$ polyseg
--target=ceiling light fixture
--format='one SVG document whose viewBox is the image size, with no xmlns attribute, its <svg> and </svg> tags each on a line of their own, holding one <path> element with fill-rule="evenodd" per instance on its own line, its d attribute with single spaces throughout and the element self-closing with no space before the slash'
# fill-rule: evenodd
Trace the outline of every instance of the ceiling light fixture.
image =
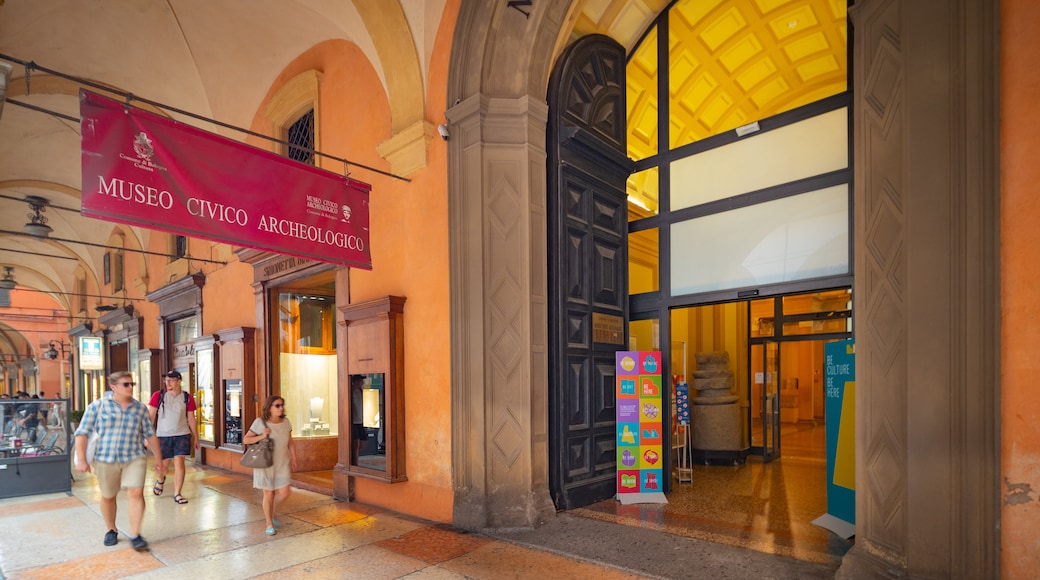
<svg viewBox="0 0 1040 580">
<path fill-rule="evenodd" d="M 0 290 L 11 290 L 15 288 L 17 284 L 13 275 L 13 267 L 5 266 L 3 275 L 0 279 Z"/>
<path fill-rule="evenodd" d="M 13 70 L 13 66 L 5 62 L 0 62 L 0 115 L 2 115 L 3 106 L 7 89 L 9 79 Z"/>
<path fill-rule="evenodd" d="M 27 196 L 26 201 L 33 213 L 28 214 L 30 222 L 25 224 L 24 229 L 32 236 L 42 238 L 46 238 L 53 230 L 47 223 L 47 218 L 42 215 L 50 201 L 45 198 L 37 196 Z"/>
</svg>

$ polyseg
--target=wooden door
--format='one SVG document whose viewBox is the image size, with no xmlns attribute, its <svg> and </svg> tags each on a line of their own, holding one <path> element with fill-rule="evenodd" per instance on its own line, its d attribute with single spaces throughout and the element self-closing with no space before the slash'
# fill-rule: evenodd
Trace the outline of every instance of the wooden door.
<svg viewBox="0 0 1040 580">
<path fill-rule="evenodd" d="M 627 279 L 627 200 L 625 184 L 633 166 L 625 154 L 625 55 L 623 47 L 605 36 L 587 36 L 568 48 L 553 73 L 548 98 L 550 104 L 548 177 L 549 351 L 550 491 L 558 509 L 577 508 L 613 496 L 616 490 L 615 380 L 615 353 L 627 344 L 628 302 Z"/>
</svg>

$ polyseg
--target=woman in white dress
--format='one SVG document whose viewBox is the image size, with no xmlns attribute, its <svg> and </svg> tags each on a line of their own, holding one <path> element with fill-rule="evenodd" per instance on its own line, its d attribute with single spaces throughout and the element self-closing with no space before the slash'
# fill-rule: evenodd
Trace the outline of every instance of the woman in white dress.
<svg viewBox="0 0 1040 580">
<path fill-rule="evenodd" d="M 291 474 L 297 467 L 295 446 L 291 435 L 292 425 L 286 416 L 283 397 L 273 395 L 268 397 L 263 406 L 260 417 L 255 420 L 243 438 L 245 444 L 250 445 L 269 437 L 274 442 L 273 462 L 270 468 L 254 469 L 254 487 L 263 491 L 263 508 L 267 524 L 266 535 L 273 535 L 282 524 L 275 516 L 278 507 L 290 495 Z"/>
</svg>

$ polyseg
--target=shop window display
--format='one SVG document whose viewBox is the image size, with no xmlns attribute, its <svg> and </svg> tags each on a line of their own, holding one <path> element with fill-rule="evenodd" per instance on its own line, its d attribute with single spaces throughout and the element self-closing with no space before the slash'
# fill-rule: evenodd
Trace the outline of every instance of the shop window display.
<svg viewBox="0 0 1040 580">
<path fill-rule="evenodd" d="M 213 347 L 196 349 L 195 374 L 195 396 L 198 409 L 199 433 L 200 440 L 211 443 L 215 442 L 215 427 L 214 422 L 215 414 L 214 403 L 215 399 L 214 388 L 214 374 Z"/>
<path fill-rule="evenodd" d="M 287 403 L 287 415 L 294 427 L 294 437 L 313 437 L 338 436 L 338 430 L 335 419 L 338 415 L 338 369 L 336 351 L 334 318 L 335 306 L 334 297 L 308 293 L 282 292 L 278 296 L 279 332 L 279 356 L 278 360 L 280 393 Z"/>
</svg>

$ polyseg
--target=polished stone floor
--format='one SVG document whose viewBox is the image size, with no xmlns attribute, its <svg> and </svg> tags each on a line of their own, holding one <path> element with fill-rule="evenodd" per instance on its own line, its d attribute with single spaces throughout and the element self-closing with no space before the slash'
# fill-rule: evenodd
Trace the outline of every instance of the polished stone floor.
<svg viewBox="0 0 1040 580">
<path fill-rule="evenodd" d="M 850 543 L 809 522 L 825 511 L 821 426 L 785 426 L 785 456 L 766 465 L 752 458 L 743 467 L 693 467 L 693 482 L 676 484 L 667 504 L 622 505 L 612 500 L 564 513 L 534 530 L 504 530 L 478 535 L 363 504 L 338 502 L 328 495 L 329 473 L 297 474 L 292 495 L 282 510 L 285 526 L 274 536 L 265 536 L 260 497 L 246 476 L 189 464 L 185 506 L 174 503 L 170 490 L 158 498 L 146 490 L 146 511 L 142 534 L 150 541 L 150 551 L 135 553 L 122 533 L 118 545 L 106 548 L 94 477 L 78 475 L 71 492 L 0 500 L 0 580 L 38 578 L 406 578 L 831 578 Z M 120 495 L 118 525 L 126 529 L 126 493 Z"/>
<path fill-rule="evenodd" d="M 122 532 L 117 546 L 105 547 L 102 541 L 106 531 L 99 510 L 99 496 L 93 476 L 78 476 L 71 494 L 59 493 L 0 500 L 0 579 L 134 578 L 359 578 L 369 579 L 410 577 L 428 579 L 507 578 L 637 578 L 645 576 L 606 565 L 567 557 L 409 517 L 358 503 L 345 503 L 308 490 L 294 489 L 280 517 L 284 525 L 275 536 L 267 536 L 259 497 L 247 476 L 192 466 L 183 492 L 190 503 L 176 505 L 169 490 L 158 498 L 146 489 L 146 510 L 142 534 L 150 543 L 148 552 L 135 552 Z M 127 507 L 124 492 L 118 502 L 117 525 L 125 530 Z"/>
<path fill-rule="evenodd" d="M 782 424 L 779 459 L 765 463 L 758 457 L 749 457 L 743 466 L 692 465 L 692 482 L 673 482 L 673 491 L 667 495 L 668 504 L 623 505 L 612 499 L 568 512 L 575 515 L 662 531 L 675 535 L 715 542 L 808 561 L 837 564 L 853 543 L 811 523 L 826 512 L 826 474 L 825 429 L 822 424 L 805 421 L 798 423 Z"/>
<path fill-rule="evenodd" d="M 803 421 L 795 423 L 781 423 L 780 458 L 766 464 L 758 457 L 749 457 L 744 465 L 691 465 L 691 481 L 673 481 L 673 491 L 667 495 L 668 504 L 623 505 L 613 499 L 570 511 L 569 515 L 622 525 L 638 527 L 807 561 L 837 565 L 853 543 L 811 523 L 826 511 L 826 448 L 824 423 L 815 421 Z M 332 472 L 295 473 L 297 486 L 330 494 Z"/>
</svg>

